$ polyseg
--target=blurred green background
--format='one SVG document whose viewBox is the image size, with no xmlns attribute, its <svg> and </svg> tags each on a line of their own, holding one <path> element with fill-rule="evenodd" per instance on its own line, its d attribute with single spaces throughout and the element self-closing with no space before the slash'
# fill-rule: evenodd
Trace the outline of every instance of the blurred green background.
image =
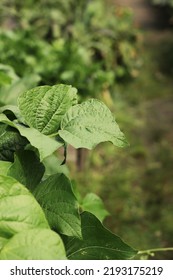
<svg viewBox="0 0 173 280">
<path fill-rule="evenodd" d="M 172 26 L 173 20 L 173 1 L 151 0 L 131 1 L 77 0 L 42 0 L 38 1 L 30 0 L 1 0 L 0 5 L 0 105 L 15 104 L 16 97 L 23 91 L 38 85 L 64 83 L 71 84 L 78 88 L 81 100 L 91 97 L 98 98 L 104 101 L 115 114 L 118 123 L 131 145 L 125 149 L 116 149 L 108 143 L 99 145 L 93 152 L 82 150 L 75 152 L 70 146 L 68 156 L 68 166 L 76 185 L 83 197 L 89 192 L 97 193 L 103 200 L 106 208 L 110 214 L 103 222 L 107 227 L 131 245 L 142 250 L 163 247 L 173 247 L 172 237 L 173 233 L 173 136 L 172 128 L 173 118 L 173 34 Z M 173 259 L 173 252 L 156 253 L 151 259 Z"/>
</svg>

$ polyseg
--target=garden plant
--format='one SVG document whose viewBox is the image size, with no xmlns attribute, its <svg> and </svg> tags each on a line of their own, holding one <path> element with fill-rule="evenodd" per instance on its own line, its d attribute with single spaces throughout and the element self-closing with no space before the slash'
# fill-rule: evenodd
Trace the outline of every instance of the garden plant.
<svg viewBox="0 0 173 280">
<path fill-rule="evenodd" d="M 85 210 L 85 203 L 81 207 L 76 198 L 70 179 L 64 174 L 59 172 L 60 167 L 57 161 L 57 172 L 52 174 L 46 174 L 46 158 L 52 156 L 60 147 L 64 147 L 64 164 L 66 160 L 66 152 L 68 143 L 76 148 L 84 148 L 91 149 L 101 142 L 108 141 L 121 148 L 128 145 L 124 135 L 120 130 L 112 114 L 105 104 L 96 99 L 90 99 L 78 105 L 77 90 L 71 86 L 61 84 L 53 86 L 42 86 L 34 88 L 19 95 L 18 106 L 1 106 L 0 125 L 0 213 L 0 259 L 118 259 L 125 259 L 132 258 L 137 252 L 108 230 L 101 223 L 107 211 L 101 210 L 99 217 Z M 102 208 L 102 204 L 98 206 Z"/>
<path fill-rule="evenodd" d="M 75 85 L 79 90 L 79 100 L 85 100 L 88 96 L 93 97 L 99 96 L 102 91 L 113 85 L 120 78 L 132 75 L 136 59 L 136 33 L 128 26 L 132 24 L 131 15 L 127 12 L 117 15 L 110 9 L 105 9 L 104 1 L 76 1 L 72 0 L 64 1 L 12 1 L 2 0 L 0 4 L 0 21 L 1 25 L 0 36 L 0 104 L 1 108 L 0 127 L 0 190 L 0 259 L 105 259 L 132 258 L 137 252 L 108 230 L 103 227 L 102 222 L 107 213 L 100 198 L 93 194 L 89 194 L 84 201 L 77 201 L 79 196 L 75 187 L 71 182 L 64 166 L 68 155 L 68 143 L 76 148 L 84 148 L 91 149 L 101 142 L 109 141 L 118 146 L 126 146 L 127 142 L 108 108 L 102 102 L 92 99 L 77 105 L 77 89 L 66 85 L 50 86 L 41 86 L 63 83 Z M 64 160 L 61 166 L 56 154 L 59 149 L 64 149 Z M 109 16 L 109 22 L 105 16 L 105 11 Z M 38 85 L 41 87 L 28 90 Z M 17 101 L 18 94 L 22 92 L 20 96 Z"/>
<path fill-rule="evenodd" d="M 114 116 L 106 105 L 97 99 L 90 99 L 79 104 L 78 102 L 77 89 L 69 85 L 59 84 L 54 86 L 39 86 L 20 94 L 16 106 L 12 105 L 0 106 L 0 125 L 0 259 L 57 259 L 77 259 L 81 260 L 98 259 L 130 259 L 139 254 L 151 254 L 155 251 L 162 250 L 172 250 L 172 248 L 139 251 L 129 246 L 120 238 L 104 227 L 103 220 L 107 214 L 102 202 L 97 196 L 90 194 L 90 204 L 78 202 L 77 197 L 77 191 L 62 166 L 66 163 L 67 149 L 69 144 L 76 148 L 92 149 L 101 142 L 108 141 L 118 147 L 126 147 L 128 143 L 115 120 Z M 64 149 L 64 159 L 60 165 L 56 154 L 59 148 Z M 52 160 L 54 166 L 52 170 L 49 165 Z"/>
</svg>

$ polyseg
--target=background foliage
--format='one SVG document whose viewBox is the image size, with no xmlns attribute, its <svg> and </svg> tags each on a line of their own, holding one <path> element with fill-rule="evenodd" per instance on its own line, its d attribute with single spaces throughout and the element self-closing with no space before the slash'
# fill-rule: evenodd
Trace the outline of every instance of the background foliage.
<svg viewBox="0 0 173 280">
<path fill-rule="evenodd" d="M 137 38 L 137 32 L 132 28 L 132 15 L 130 10 L 117 10 L 106 5 L 104 1 L 76 1 L 72 0 L 68 1 L 36 1 L 22 1 L 2 1 L 1 6 L 1 21 L 2 29 L 0 35 L 1 44 L 0 47 L 1 56 L 0 61 L 3 64 L 7 64 L 14 68 L 17 75 L 22 78 L 29 74 L 34 74 L 34 80 L 39 84 L 51 84 L 61 83 L 73 84 L 78 88 L 80 93 L 83 97 L 88 96 L 95 96 L 105 89 L 109 88 L 122 79 L 132 77 L 136 75 L 138 67 L 136 42 Z"/>
</svg>

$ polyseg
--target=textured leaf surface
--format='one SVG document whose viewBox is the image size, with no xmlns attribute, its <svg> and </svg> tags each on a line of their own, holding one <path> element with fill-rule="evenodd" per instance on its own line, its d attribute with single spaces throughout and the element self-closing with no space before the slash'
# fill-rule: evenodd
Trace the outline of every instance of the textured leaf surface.
<svg viewBox="0 0 173 280">
<path fill-rule="evenodd" d="M 0 123 L 0 160 L 9 161 L 13 161 L 14 157 L 14 152 L 25 147 L 27 143 L 28 143 L 26 139 L 21 136 L 16 130 L 4 124 Z"/>
<path fill-rule="evenodd" d="M 60 137 L 64 139 L 68 143 L 77 148 L 81 147 L 91 149 L 95 147 L 98 144 L 102 142 L 109 141 L 118 147 L 122 147 L 127 145 L 124 135 L 120 130 L 111 112 L 105 104 L 95 99 L 91 99 L 79 105 L 76 105 L 69 109 L 63 118 L 61 124 L 61 129 L 59 132 Z"/>
<path fill-rule="evenodd" d="M 40 159 L 42 162 L 42 160 L 50 155 L 63 145 L 63 143 L 61 143 L 45 135 L 44 135 L 37 130 L 33 128 L 29 128 L 16 122 L 13 122 L 8 119 L 4 114 L 0 114 L 0 122 L 7 124 L 17 129 L 23 137 L 24 136 L 30 142 L 32 146 L 38 149 L 40 155 Z"/>
<path fill-rule="evenodd" d="M 24 151 L 20 151 L 15 154 L 14 161 L 8 172 L 8 176 L 10 176 L 14 178 L 29 189 L 31 191 L 35 190 L 34 189 L 40 182 L 45 170 L 44 166 L 40 161 L 39 159 L 33 151 L 28 151 L 22 150 Z"/>
<path fill-rule="evenodd" d="M 73 193 L 71 188 L 71 184 L 68 178 L 63 174 L 57 174 L 49 177 L 44 181 L 40 183 L 34 192 L 35 197 L 42 207 L 48 220 L 50 227 L 60 233 L 70 236 L 74 236 L 81 237 L 81 226 L 80 217 L 78 211 L 78 203 Z"/>
<path fill-rule="evenodd" d="M 72 106 L 77 103 L 77 96 L 76 94 L 77 90 L 68 85 L 64 85 L 60 84 L 61 85 L 49 86 L 43 86 L 37 87 L 24 93 L 19 96 L 18 102 L 20 110 L 27 124 L 31 127 L 33 127 L 38 130 L 44 134 L 48 135 L 53 134 L 57 132 L 59 128 L 61 119 L 68 109 Z"/>
<path fill-rule="evenodd" d="M 82 201 L 81 205 L 80 205 L 84 211 L 86 211 L 90 212 L 96 216 L 100 221 L 103 221 L 109 214 L 110 213 L 106 210 L 102 200 L 100 197 L 93 193 L 88 193 L 84 198 Z"/>
<path fill-rule="evenodd" d="M 4 238 L 10 238 L 15 234 L 24 230 L 31 229 L 36 227 L 45 228 L 49 228 L 47 221 L 43 212 L 41 208 L 32 195 L 28 190 L 14 179 L 10 177 L 0 175 L 0 236 Z"/>
<path fill-rule="evenodd" d="M 3 260 L 59 260 L 66 259 L 65 251 L 64 246 L 61 239 L 58 234 L 48 229 L 29 229 L 31 230 L 21 232 L 12 237 L 9 242 L 5 244 L 5 245 L 0 253 L 0 259 Z"/>
<path fill-rule="evenodd" d="M 87 212 L 83 212 L 81 216 L 82 227 L 82 231 L 83 241 L 76 238 L 68 238 L 66 245 L 67 257 L 72 260 L 105 260 L 118 260 L 129 259 L 133 257 L 137 254 L 137 251 L 133 249 L 125 243 L 117 236 L 112 233 L 105 228 L 103 226 L 99 220 L 92 214 Z"/>
</svg>

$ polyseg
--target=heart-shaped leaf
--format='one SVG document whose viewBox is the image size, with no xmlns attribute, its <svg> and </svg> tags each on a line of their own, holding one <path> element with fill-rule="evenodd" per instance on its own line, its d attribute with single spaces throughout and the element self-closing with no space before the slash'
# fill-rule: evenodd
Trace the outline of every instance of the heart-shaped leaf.
<svg viewBox="0 0 173 280">
<path fill-rule="evenodd" d="M 68 143 L 77 148 L 81 147 L 91 149 L 95 147 L 98 144 L 102 142 L 108 141 L 112 142 L 115 146 L 122 147 L 128 145 L 123 133 L 120 130 L 118 125 L 115 120 L 111 112 L 105 104 L 95 99 L 91 99 L 82 103 L 83 104 L 72 106 L 64 116 L 61 122 L 61 129 L 59 132 L 60 137 L 64 139 Z"/>
</svg>

